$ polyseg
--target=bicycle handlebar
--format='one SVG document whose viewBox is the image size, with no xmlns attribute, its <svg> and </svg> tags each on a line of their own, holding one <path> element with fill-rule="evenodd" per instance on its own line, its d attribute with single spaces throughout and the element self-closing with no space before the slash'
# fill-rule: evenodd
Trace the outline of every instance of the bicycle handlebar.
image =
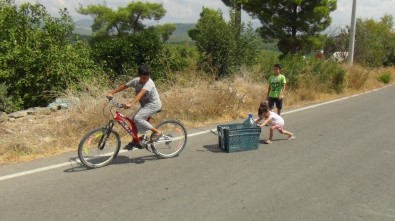
<svg viewBox="0 0 395 221">
<path fill-rule="evenodd" d="M 111 104 L 112 104 L 116 107 L 119 108 L 123 108 L 123 104 L 117 102 L 113 97 L 108 97 L 107 95 L 107 98 Z"/>
</svg>

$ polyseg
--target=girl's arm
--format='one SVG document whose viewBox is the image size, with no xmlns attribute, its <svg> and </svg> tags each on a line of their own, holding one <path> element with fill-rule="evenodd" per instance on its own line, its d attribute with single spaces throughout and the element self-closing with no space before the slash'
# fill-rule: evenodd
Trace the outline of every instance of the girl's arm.
<svg viewBox="0 0 395 221">
<path fill-rule="evenodd" d="M 261 125 L 262 128 L 264 126 L 271 122 L 272 118 L 270 115 Z"/>
<path fill-rule="evenodd" d="M 264 118 L 260 117 L 256 120 L 255 121 L 256 125 L 257 124 Z"/>
</svg>

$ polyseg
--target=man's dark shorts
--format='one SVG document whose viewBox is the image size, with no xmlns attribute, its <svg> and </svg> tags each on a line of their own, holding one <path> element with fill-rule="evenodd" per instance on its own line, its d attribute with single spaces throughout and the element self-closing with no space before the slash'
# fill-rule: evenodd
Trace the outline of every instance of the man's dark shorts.
<svg viewBox="0 0 395 221">
<path fill-rule="evenodd" d="M 281 99 L 269 97 L 268 104 L 269 108 L 272 109 L 273 109 L 274 105 L 275 104 L 276 104 L 276 108 L 278 109 L 282 109 L 283 101 L 283 99 Z"/>
</svg>

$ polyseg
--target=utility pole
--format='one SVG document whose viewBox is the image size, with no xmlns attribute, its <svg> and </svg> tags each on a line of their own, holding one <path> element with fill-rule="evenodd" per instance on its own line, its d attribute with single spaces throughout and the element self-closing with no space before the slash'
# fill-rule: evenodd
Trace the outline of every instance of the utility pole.
<svg viewBox="0 0 395 221">
<path fill-rule="evenodd" d="M 353 0 L 352 12 L 351 25 L 350 37 L 349 44 L 348 61 L 349 64 L 353 64 L 354 54 L 355 37 L 356 21 L 356 6 L 357 0 Z"/>
</svg>

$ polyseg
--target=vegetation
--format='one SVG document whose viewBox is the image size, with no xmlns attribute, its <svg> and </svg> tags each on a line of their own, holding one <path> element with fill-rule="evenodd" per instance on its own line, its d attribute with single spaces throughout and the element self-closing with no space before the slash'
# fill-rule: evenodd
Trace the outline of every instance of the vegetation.
<svg viewBox="0 0 395 221">
<path fill-rule="evenodd" d="M 227 22 L 223 19 L 221 11 L 204 8 L 196 25 L 195 29 L 191 29 L 189 32 L 189 36 L 196 42 L 196 45 L 200 54 L 199 61 L 199 65 L 204 71 L 214 73 L 218 79 L 219 78 L 223 77 L 241 66 L 242 64 L 251 65 L 255 59 L 257 54 L 257 50 L 256 45 L 258 41 L 251 27 L 246 28 L 235 26 L 233 21 Z M 240 36 L 235 35 L 239 27 L 244 31 Z"/>
<path fill-rule="evenodd" d="M 119 7 L 117 10 L 113 10 L 109 7 L 105 5 L 89 5 L 86 7 L 81 6 L 78 10 L 79 13 L 87 15 L 92 15 L 94 18 L 94 22 L 92 26 L 92 30 L 94 35 L 99 37 L 102 36 L 108 36 L 112 34 L 120 35 L 129 34 L 134 34 L 144 30 L 145 26 L 141 21 L 145 19 L 150 19 L 159 20 L 165 15 L 166 11 L 161 4 L 155 3 L 144 3 L 139 1 L 137 2 L 130 2 L 127 6 L 123 7 Z"/>
<path fill-rule="evenodd" d="M 49 100 L 53 99 L 54 93 L 64 91 L 71 84 L 77 84 L 80 80 L 90 76 L 97 70 L 95 65 L 91 59 L 90 50 L 88 46 L 80 41 L 70 45 L 70 36 L 74 26 L 71 18 L 68 14 L 67 10 L 59 10 L 60 16 L 55 18 L 49 15 L 42 5 L 26 3 L 18 7 L 8 1 L 0 0 L 0 49 L 0 84 L 3 88 L 1 96 L 4 108 L 0 110 L 8 112 L 30 107 L 45 105 Z"/>
<path fill-rule="evenodd" d="M 356 26 L 355 54 L 354 61 L 367 67 L 391 66 L 395 64 L 395 42 L 394 23 L 393 15 L 385 15 L 378 21 L 371 19 L 357 19 Z M 349 33 L 349 28 L 344 28 L 337 35 L 328 37 L 325 49 L 328 55 L 329 55 L 336 51 L 348 51 Z"/>
<path fill-rule="evenodd" d="M 269 41 L 278 40 L 277 46 L 283 55 L 309 52 L 312 49 L 321 49 L 324 45 L 324 38 L 319 33 L 323 31 L 330 25 L 331 21 L 330 13 L 336 9 L 337 0 L 311 0 L 307 1 L 301 0 L 283 0 L 279 1 L 259 0 L 239 0 L 243 6 L 244 10 L 253 15 L 261 21 L 262 26 L 260 29 L 260 33 L 263 39 Z"/>
<path fill-rule="evenodd" d="M 379 76 L 379 80 L 383 82 L 385 84 L 391 83 L 390 82 L 392 78 L 391 74 L 390 72 L 386 72 Z"/>
</svg>

